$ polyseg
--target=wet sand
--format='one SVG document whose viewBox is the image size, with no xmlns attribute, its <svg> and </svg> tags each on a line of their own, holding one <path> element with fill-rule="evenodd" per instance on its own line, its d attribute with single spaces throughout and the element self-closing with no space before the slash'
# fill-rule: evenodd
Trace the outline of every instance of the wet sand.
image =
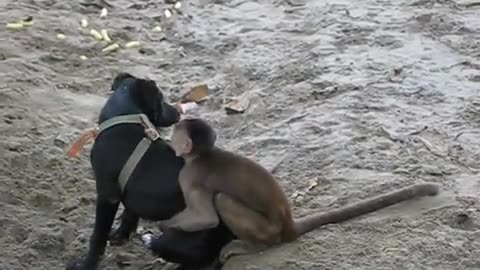
<svg viewBox="0 0 480 270">
<path fill-rule="evenodd" d="M 291 199 L 296 217 L 317 210 L 328 210 L 413 183 L 432 181 L 442 185 L 441 196 L 404 203 L 342 224 L 326 226 L 302 237 L 298 241 L 255 255 L 231 259 L 223 269 L 330 269 L 341 270 L 364 269 L 480 269 L 480 258 L 475 254 L 480 248 L 479 178 L 480 154 L 480 5 L 470 5 L 476 1 L 317 1 L 313 0 L 233 1 L 192 1 L 182 3 L 181 13 L 164 20 L 162 1 L 110 0 L 112 5 L 106 18 L 99 18 L 99 8 L 81 6 L 78 1 L 32 0 L 28 1 L 0 1 L 0 14 L 3 24 L 31 14 L 35 25 L 17 32 L 0 27 L 0 151 L 2 164 L 0 173 L 0 265 L 7 270 L 63 269 L 66 262 L 85 251 L 94 220 L 95 187 L 87 151 L 78 159 L 67 158 L 63 150 L 82 130 L 91 126 L 105 100 L 113 75 L 125 71 L 155 80 L 170 101 L 175 101 L 191 86 L 204 82 L 210 86 L 211 98 L 198 114 L 210 120 L 219 132 L 219 144 L 257 160 L 274 172 Z M 108 247 L 101 269 L 138 269 L 153 258 L 136 237 L 124 247 Z M 78 30 L 81 18 L 88 18 L 91 27 L 108 29 L 112 38 L 122 44 L 131 40 L 143 41 L 143 49 L 126 49 L 107 55 L 100 53 L 104 45 Z M 244 114 L 227 115 L 221 105 L 226 99 L 247 92 L 252 95 L 251 105 Z M 158 24 L 163 28 L 163 33 L 151 33 Z M 65 33 L 66 40 L 58 40 L 56 34 Z"/>
</svg>

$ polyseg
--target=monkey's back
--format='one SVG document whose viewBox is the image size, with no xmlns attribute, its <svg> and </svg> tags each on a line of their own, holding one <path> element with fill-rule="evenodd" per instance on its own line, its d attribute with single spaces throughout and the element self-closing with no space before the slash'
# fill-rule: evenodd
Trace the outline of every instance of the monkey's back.
<svg viewBox="0 0 480 270">
<path fill-rule="evenodd" d="M 290 218 L 290 208 L 288 200 L 280 185 L 270 172 L 262 166 L 250 159 L 241 155 L 215 147 L 207 154 L 198 159 L 199 165 L 207 170 L 208 179 L 206 179 L 205 186 L 215 192 L 222 192 L 234 198 L 250 208 L 255 210 L 268 218 L 281 219 Z"/>
</svg>

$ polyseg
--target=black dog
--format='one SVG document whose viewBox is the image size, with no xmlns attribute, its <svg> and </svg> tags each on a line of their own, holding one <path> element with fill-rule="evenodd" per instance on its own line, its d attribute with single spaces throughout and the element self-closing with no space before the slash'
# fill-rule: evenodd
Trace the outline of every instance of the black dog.
<svg viewBox="0 0 480 270">
<path fill-rule="evenodd" d="M 67 270 L 95 270 L 104 252 L 108 240 L 117 245 L 128 240 L 131 233 L 136 230 L 139 218 L 157 221 L 167 219 L 184 209 L 185 203 L 177 179 L 179 172 L 183 165 L 183 160 L 177 157 L 168 144 L 161 139 L 154 141 L 136 167 L 122 194 L 118 181 L 119 173 L 137 144 L 145 135 L 143 126 L 138 124 L 120 124 L 105 130 L 98 135 L 91 151 L 90 159 L 96 181 L 97 196 L 94 228 L 90 240 L 88 253 L 67 266 Z M 116 76 L 112 85 L 113 92 L 100 113 L 99 124 L 118 115 L 144 113 L 155 127 L 168 127 L 179 121 L 179 114 L 175 107 L 164 102 L 163 96 L 153 81 L 137 78 L 125 72 Z M 155 254 L 168 261 L 180 264 L 180 269 L 197 269 L 214 261 L 224 245 L 232 239 L 232 235 L 224 225 L 220 225 L 216 228 L 199 232 L 185 232 L 169 229 L 151 243 L 151 249 Z M 120 201 L 126 209 L 122 214 L 120 227 L 110 234 L 111 229 Z"/>
</svg>

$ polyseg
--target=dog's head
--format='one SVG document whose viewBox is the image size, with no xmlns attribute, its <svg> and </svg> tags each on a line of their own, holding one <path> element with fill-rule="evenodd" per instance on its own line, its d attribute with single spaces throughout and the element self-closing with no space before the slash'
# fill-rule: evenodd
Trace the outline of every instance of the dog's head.
<svg viewBox="0 0 480 270">
<path fill-rule="evenodd" d="M 179 121 L 180 115 L 176 107 L 165 102 L 163 95 L 153 80 L 150 80 L 138 78 L 128 73 L 119 73 L 114 79 L 110 90 L 115 91 L 128 82 L 127 89 L 129 93 L 129 96 L 134 103 L 138 110 L 148 116 L 149 120 L 157 127 L 167 127 L 172 125 Z"/>
</svg>

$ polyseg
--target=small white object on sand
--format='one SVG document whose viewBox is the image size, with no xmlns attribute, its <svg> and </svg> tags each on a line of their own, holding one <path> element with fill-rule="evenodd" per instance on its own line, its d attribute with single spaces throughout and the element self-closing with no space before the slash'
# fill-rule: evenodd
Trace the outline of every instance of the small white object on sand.
<svg viewBox="0 0 480 270">
<path fill-rule="evenodd" d="M 170 18 L 172 15 L 171 11 L 169 9 L 165 9 L 164 12 L 166 18 Z"/>
<path fill-rule="evenodd" d="M 189 102 L 185 103 L 182 103 L 178 104 L 181 113 L 184 114 L 192 112 L 195 112 L 199 110 L 200 106 L 195 102 Z"/>
<path fill-rule="evenodd" d="M 108 12 L 106 8 L 104 8 L 101 10 L 100 17 L 102 18 L 107 16 Z"/>
<path fill-rule="evenodd" d="M 86 19 L 82 19 L 81 22 L 81 26 L 84 28 L 88 27 L 88 21 Z"/>
</svg>

